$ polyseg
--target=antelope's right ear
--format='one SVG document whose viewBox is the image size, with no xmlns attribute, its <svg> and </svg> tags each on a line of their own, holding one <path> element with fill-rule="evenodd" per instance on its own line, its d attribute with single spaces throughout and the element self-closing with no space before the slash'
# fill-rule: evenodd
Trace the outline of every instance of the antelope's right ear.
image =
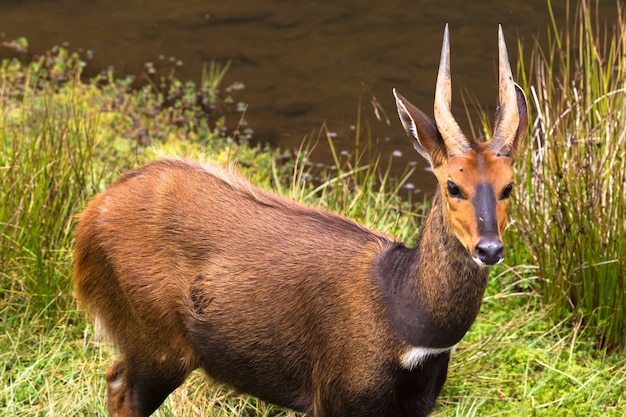
<svg viewBox="0 0 626 417">
<path fill-rule="evenodd" d="M 444 142 L 434 122 L 424 113 L 416 107 L 394 89 L 393 93 L 395 97 L 399 117 L 414 147 L 431 165 L 434 168 L 440 165 L 445 160 L 447 153 Z"/>
</svg>

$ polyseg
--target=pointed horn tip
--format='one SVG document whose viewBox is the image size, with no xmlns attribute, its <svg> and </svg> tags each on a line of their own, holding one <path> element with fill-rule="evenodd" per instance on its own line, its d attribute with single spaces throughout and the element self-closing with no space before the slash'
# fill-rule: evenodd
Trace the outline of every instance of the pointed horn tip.
<svg viewBox="0 0 626 417">
<path fill-rule="evenodd" d="M 510 72 L 510 66 L 508 52 L 505 40 L 503 34 L 502 30 L 500 29 L 498 38 L 498 42 L 499 58 L 501 71 L 503 68 L 503 64 L 506 72 Z M 512 78 L 512 73 L 508 75 Z"/>
<path fill-rule="evenodd" d="M 500 50 L 505 52 L 507 51 L 506 44 L 503 32 L 502 26 L 500 23 L 498 33 L 498 40 L 499 48 Z"/>
<path fill-rule="evenodd" d="M 502 25 L 499 25 L 498 32 L 498 48 L 500 51 L 500 53 L 504 55 L 508 62 L 509 56 L 509 54 L 506 46 L 506 42 L 504 39 L 504 33 L 502 30 Z"/>
<path fill-rule="evenodd" d="M 450 49 L 449 33 L 448 29 L 448 25 L 446 24 L 443 37 L 441 51 L 441 55 L 439 69 L 440 73 L 444 68 L 447 73 L 449 71 Z"/>
</svg>

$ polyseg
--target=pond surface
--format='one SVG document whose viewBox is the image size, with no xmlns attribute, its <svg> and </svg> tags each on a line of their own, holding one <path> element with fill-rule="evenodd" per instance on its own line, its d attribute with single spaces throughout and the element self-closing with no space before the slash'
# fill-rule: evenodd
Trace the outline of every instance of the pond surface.
<svg viewBox="0 0 626 417">
<path fill-rule="evenodd" d="M 236 97 L 248 104 L 246 119 L 257 140 L 295 149 L 307 135 L 316 135 L 324 123 L 334 135 L 337 147 L 350 153 L 354 149 L 353 128 L 357 119 L 357 107 L 361 105 L 363 122 L 371 128 L 373 138 L 380 142 L 385 158 L 392 156 L 397 172 L 402 172 L 409 162 L 418 161 L 419 167 L 411 180 L 420 188 L 431 189 L 434 179 L 423 171 L 425 164 L 413 150 L 398 120 L 391 91 L 394 87 L 428 114 L 432 115 L 433 96 L 444 25 L 450 24 L 452 77 L 454 95 L 453 112 L 468 136 L 470 132 L 462 98 L 479 102 L 483 108 L 494 109 L 497 99 L 497 24 L 502 23 L 513 66 L 517 61 L 517 37 L 529 48 L 535 37 L 544 38 L 550 19 L 546 0 L 484 1 L 450 0 L 338 0 L 334 1 L 258 0 L 98 0 L 12 1 L 0 0 L 0 30 L 6 40 L 26 36 L 35 54 L 56 45 L 82 51 L 90 67 L 101 68 L 113 66 L 118 74 L 141 74 L 146 71 L 146 62 L 162 69 L 183 62 L 176 72 L 179 78 L 200 81 L 203 65 L 213 61 L 230 65 L 224 86 L 240 80 L 246 87 Z M 602 0 L 599 18 L 611 20 L 616 12 L 616 1 Z M 556 20 L 561 22 L 566 14 L 566 1 L 553 0 Z M 320 142 L 315 158 L 329 160 L 327 143 Z"/>
</svg>

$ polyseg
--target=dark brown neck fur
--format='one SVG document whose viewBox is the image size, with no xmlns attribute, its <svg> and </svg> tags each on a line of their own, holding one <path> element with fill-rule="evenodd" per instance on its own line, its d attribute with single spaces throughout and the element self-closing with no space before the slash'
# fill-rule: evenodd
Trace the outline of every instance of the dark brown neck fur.
<svg viewBox="0 0 626 417">
<path fill-rule="evenodd" d="M 438 192 L 433 201 L 433 205 L 423 227 L 421 236 L 416 247 L 411 249 L 398 245 L 391 248 L 381 256 L 375 269 L 379 283 L 388 300 L 390 320 L 398 336 L 404 341 L 414 346 L 423 347 L 447 347 L 457 344 L 474 321 L 479 311 L 489 275 L 489 269 L 476 264 L 457 239 L 446 231 L 442 211 L 441 196 Z"/>
</svg>

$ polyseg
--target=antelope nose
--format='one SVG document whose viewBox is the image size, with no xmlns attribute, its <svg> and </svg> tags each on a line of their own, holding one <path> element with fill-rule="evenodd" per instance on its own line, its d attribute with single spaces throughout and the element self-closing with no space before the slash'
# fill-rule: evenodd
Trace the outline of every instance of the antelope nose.
<svg viewBox="0 0 626 417">
<path fill-rule="evenodd" d="M 485 265 L 493 265 L 502 261 L 504 256 L 504 247 L 502 242 L 498 236 L 491 237 L 482 237 L 475 249 L 475 259 L 476 261 Z"/>
</svg>

